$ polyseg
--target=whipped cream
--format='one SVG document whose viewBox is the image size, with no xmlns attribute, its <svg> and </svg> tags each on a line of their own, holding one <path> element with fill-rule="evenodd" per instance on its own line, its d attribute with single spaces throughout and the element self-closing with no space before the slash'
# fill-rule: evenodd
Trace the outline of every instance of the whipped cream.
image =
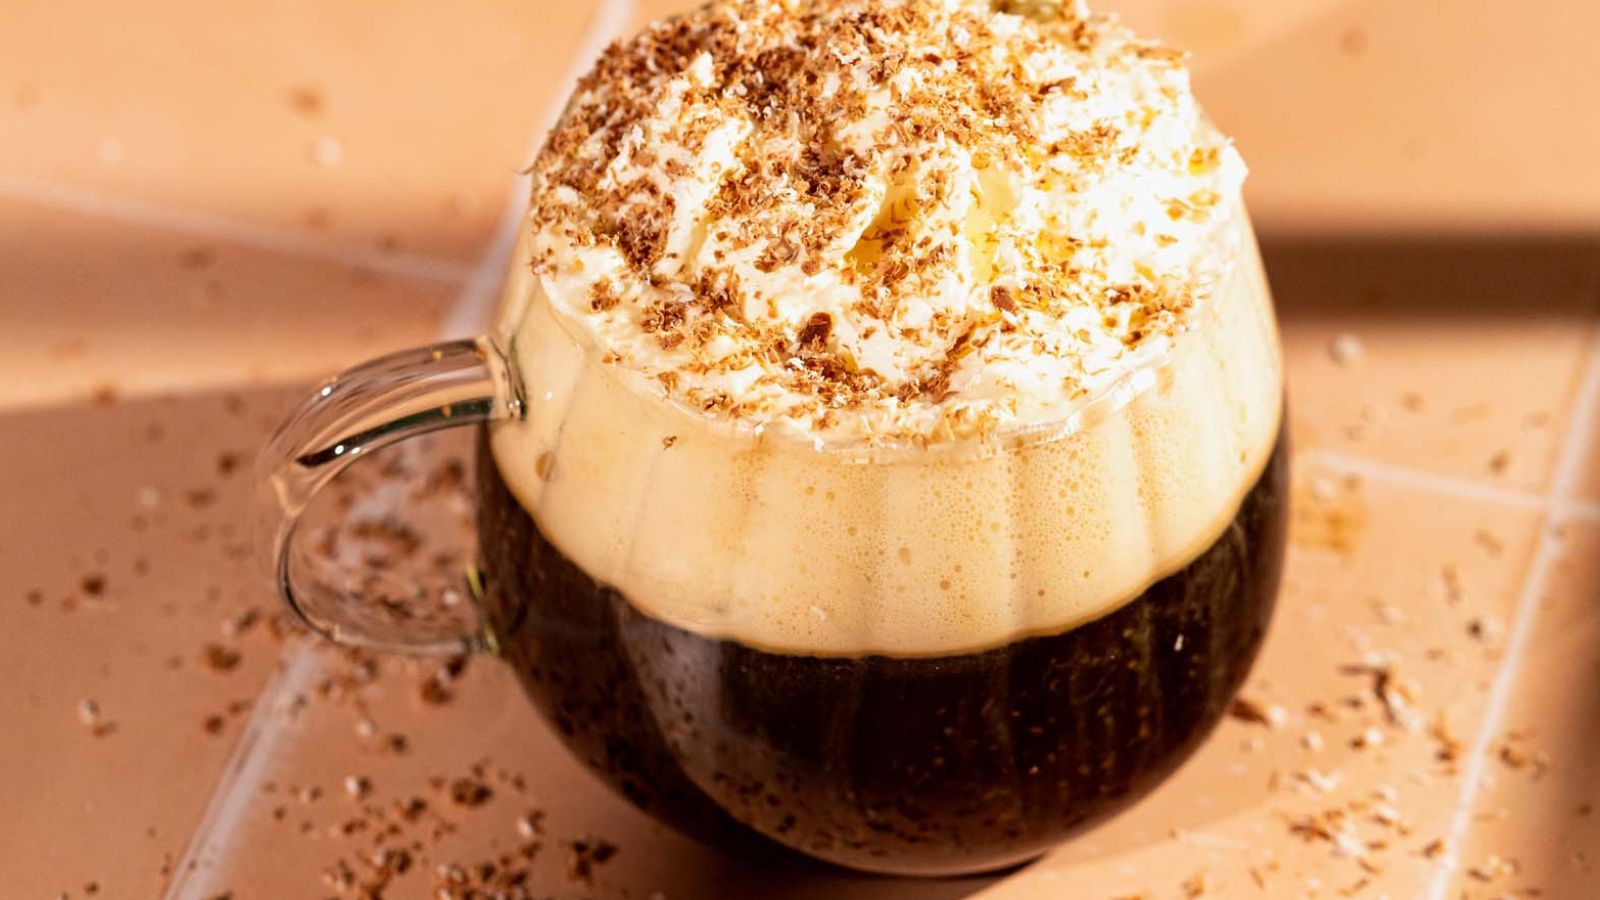
<svg viewBox="0 0 1600 900">
<path fill-rule="evenodd" d="M 799 435 L 815 443 L 926 443 L 1059 421 L 1161 361 L 1229 272 L 1243 163 L 1194 101 L 1183 57 L 1073 3 L 972 0 L 743 0 L 715 3 L 612 46 L 580 86 L 533 171 L 531 266 L 542 292 L 602 361 L 641 376 L 661 395 L 700 415 L 750 431 Z"/>
</svg>

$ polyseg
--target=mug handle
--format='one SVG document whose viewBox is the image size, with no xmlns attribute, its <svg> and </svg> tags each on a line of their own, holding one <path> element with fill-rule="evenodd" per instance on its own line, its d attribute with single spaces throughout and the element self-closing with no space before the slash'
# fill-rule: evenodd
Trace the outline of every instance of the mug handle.
<svg viewBox="0 0 1600 900">
<path fill-rule="evenodd" d="M 374 570 L 360 591 L 339 585 L 325 570 L 330 566 L 315 559 L 298 529 L 302 515 L 314 496 L 362 455 L 397 442 L 443 429 L 474 425 L 520 415 L 521 399 L 505 355 L 487 338 L 449 342 L 395 353 L 352 368 L 327 381 L 279 427 L 258 459 L 257 475 L 264 543 L 281 598 L 310 629 L 340 644 L 389 652 L 452 654 L 490 649 L 492 643 L 476 607 L 471 583 L 466 593 L 474 621 L 468 626 L 455 617 L 431 618 L 416 606 L 414 596 L 368 597 L 373 583 L 391 573 Z"/>
</svg>

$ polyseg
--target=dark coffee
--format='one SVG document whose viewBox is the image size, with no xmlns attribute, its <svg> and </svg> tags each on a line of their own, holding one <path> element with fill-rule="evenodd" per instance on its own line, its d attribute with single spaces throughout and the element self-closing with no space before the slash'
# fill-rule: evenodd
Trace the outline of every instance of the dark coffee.
<svg viewBox="0 0 1600 900">
<path fill-rule="evenodd" d="M 1039 854 L 1071 833 L 1119 811 L 1155 786 L 1187 757 L 1219 719 L 1257 654 L 1274 605 L 1286 536 L 1286 447 L 1281 435 L 1268 463 L 1219 539 L 1180 570 L 1104 616 L 1053 636 L 1028 637 L 982 653 L 916 658 L 790 656 L 706 638 L 653 619 L 561 555 L 509 490 L 484 440 L 479 453 L 480 526 L 486 609 L 499 649 L 543 712 L 587 765 L 644 810 L 705 840 L 738 840 L 752 832 L 825 860 L 882 871 L 957 872 L 1002 867 Z"/>
</svg>

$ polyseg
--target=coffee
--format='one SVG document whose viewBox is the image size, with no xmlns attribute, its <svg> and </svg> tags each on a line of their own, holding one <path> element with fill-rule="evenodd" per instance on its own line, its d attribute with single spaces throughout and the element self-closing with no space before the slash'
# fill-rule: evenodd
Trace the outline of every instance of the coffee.
<svg viewBox="0 0 1600 900">
<path fill-rule="evenodd" d="M 1282 374 L 1269 295 L 1239 192 L 1244 165 L 1194 105 L 1180 57 L 1072 4 L 939 0 L 800 2 L 750 0 L 715 4 L 613 47 L 582 85 L 534 168 L 534 204 L 494 334 L 519 388 L 517 417 L 490 425 L 481 442 L 479 485 L 484 602 L 493 640 L 550 720 L 588 764 L 640 806 L 701 836 L 754 835 L 842 865 L 896 872 L 969 872 L 1017 862 L 1131 802 L 1179 764 L 1215 722 L 1253 660 L 1273 604 L 1283 549 Z"/>
<path fill-rule="evenodd" d="M 479 461 L 482 552 L 499 649 L 557 729 L 586 763 L 641 808 L 700 838 L 739 843 L 741 825 L 819 858 L 862 868 L 909 872 L 959 872 L 989 869 L 1026 859 L 1136 800 L 1182 762 L 1219 718 L 1257 653 L 1275 600 L 1284 541 L 1285 455 L 1281 441 L 1222 536 L 1195 559 L 1110 614 L 1055 635 L 1022 638 L 990 650 L 939 657 L 820 657 L 767 652 L 733 641 L 706 638 L 651 618 L 561 554 L 505 485 L 484 442 Z"/>
</svg>

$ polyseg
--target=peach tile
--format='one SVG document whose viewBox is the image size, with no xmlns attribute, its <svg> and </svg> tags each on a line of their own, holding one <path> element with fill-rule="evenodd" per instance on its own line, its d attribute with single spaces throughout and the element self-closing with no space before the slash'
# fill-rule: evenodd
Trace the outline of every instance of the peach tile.
<svg viewBox="0 0 1600 900">
<path fill-rule="evenodd" d="M 271 601 L 250 556 L 253 490 L 248 461 L 280 399 L 268 392 L 0 414 L 0 490 L 8 514 L 0 518 L 0 678 L 5 726 L 0 741 L 0 837 L 8 896 L 85 897 L 94 882 L 101 897 L 156 897 L 196 822 L 277 652 L 264 621 L 239 631 L 240 615 Z"/>
<path fill-rule="evenodd" d="M 0 408 L 78 398 L 107 387 L 128 394 L 181 389 L 194 391 L 255 381 L 316 378 L 370 355 L 431 340 L 456 288 L 366 272 L 343 265 L 204 240 L 0 199 L 0 384 Z"/>
<path fill-rule="evenodd" d="M 1281 726 L 1231 718 L 1179 774 L 1133 811 L 1055 852 L 982 895 L 995 898 L 1055 898 L 1070 889 L 1074 896 L 1207 897 L 1418 896 L 1436 864 L 1426 847 L 1444 834 L 1459 787 L 1458 764 L 1438 758 L 1445 744 L 1431 726 L 1441 716 L 1447 736 L 1470 742 L 1496 671 L 1504 633 L 1537 532 L 1538 514 L 1353 479 L 1312 465 L 1298 472 L 1290 564 L 1280 610 L 1262 659 L 1244 694 L 1262 718 L 1283 717 Z M 1390 705 L 1380 700 L 1378 672 L 1388 663 Z"/>
<path fill-rule="evenodd" d="M 1588 424 L 1587 435 L 1583 436 L 1584 444 L 1579 450 L 1583 462 L 1579 465 L 1573 487 L 1574 496 L 1578 501 L 1588 505 L 1585 513 L 1590 520 L 1600 520 L 1600 397 L 1596 397 L 1596 408 Z M 1594 370 L 1600 370 L 1600 340 L 1596 340 L 1591 351 L 1590 365 L 1591 369 L 1589 377 L 1597 377 Z M 1600 339 L 1600 328 L 1593 334 Z"/>
<path fill-rule="evenodd" d="M 1139 33 L 1162 40 L 1193 53 L 1191 65 L 1203 85 L 1206 73 L 1219 68 L 1311 23 L 1332 11 L 1349 5 L 1350 0 L 1195 0 L 1179 3 L 1168 0 L 1105 0 L 1091 5 L 1093 9 L 1116 13 Z"/>
<path fill-rule="evenodd" d="M 649 23 L 659 19 L 693 10 L 705 4 L 692 0 L 637 0 L 629 33 L 636 32 Z"/>
<path fill-rule="evenodd" d="M 1266 239 L 1265 254 L 1282 321 L 1289 368 L 1293 431 L 1299 448 L 1335 451 L 1522 490 L 1542 492 L 1549 484 L 1575 392 L 1593 345 L 1592 328 L 1600 307 L 1600 257 L 1577 241 L 1538 240 Z"/>
<path fill-rule="evenodd" d="M 1493 735 L 1487 775 L 1475 805 L 1469 833 L 1460 850 L 1462 868 L 1450 897 L 1470 898 L 1533 896 L 1532 889 L 1541 889 L 1544 897 L 1586 897 L 1600 895 L 1600 755 L 1600 608 L 1600 524 L 1570 524 L 1561 531 L 1559 552 L 1546 590 L 1533 601 L 1539 603 L 1524 665 L 1513 687 L 1499 734 Z"/>
<path fill-rule="evenodd" d="M 0 170 L 277 226 L 366 247 L 382 247 L 474 260 L 498 215 L 512 176 L 563 90 L 572 55 L 590 24 L 593 2 L 533 4 L 497 0 L 460 7 L 423 2 L 184 4 L 163 8 L 71 0 L 50 4 L 11 4 L 0 40 Z"/>
<path fill-rule="evenodd" d="M 1215 67 L 1200 61 L 1196 89 L 1219 124 L 1235 136 L 1254 170 L 1249 191 L 1265 230 L 1327 231 L 1382 229 L 1408 233 L 1529 231 L 1541 233 L 1588 233 L 1600 222 L 1600 183 L 1588 175 L 1600 147 L 1600 119 L 1570 114 L 1587 106 L 1597 66 L 1587 38 L 1600 24 L 1600 7 L 1557 0 L 1528 0 L 1511 11 L 1497 0 L 1462 0 L 1445 17 L 1434 0 L 1346 0 L 1317 15 L 1232 54 Z M 1220 3 L 1255 21 L 1271 0 Z M 1296 12 L 1312 4 L 1287 3 Z"/>
</svg>

